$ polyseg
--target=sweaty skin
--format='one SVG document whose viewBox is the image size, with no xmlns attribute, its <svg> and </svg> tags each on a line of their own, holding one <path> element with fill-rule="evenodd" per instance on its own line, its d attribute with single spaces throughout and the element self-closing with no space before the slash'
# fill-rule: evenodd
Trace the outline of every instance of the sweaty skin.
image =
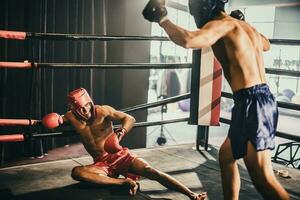
<svg viewBox="0 0 300 200">
<path fill-rule="evenodd" d="M 211 46 L 215 55 L 221 64 L 224 72 L 224 75 L 231 87 L 233 92 L 243 88 L 247 88 L 259 84 L 266 82 L 262 53 L 262 52 L 270 49 L 270 43 L 265 37 L 244 21 L 238 20 L 228 16 L 225 12 L 221 12 L 215 19 L 205 24 L 202 28 L 195 31 L 188 31 L 172 23 L 171 21 L 167 20 L 160 24 L 165 30 L 173 42 L 185 48 L 197 49 Z"/>
<path fill-rule="evenodd" d="M 84 146 L 88 152 L 94 159 L 105 152 L 104 145 L 106 140 L 113 131 L 112 120 L 121 120 L 122 124 L 122 127 L 129 131 L 130 131 L 133 126 L 135 119 L 131 116 L 125 113 L 117 111 L 113 108 L 109 106 L 105 105 L 100 106 L 96 104 L 95 110 L 96 108 L 96 118 L 91 122 L 87 122 L 82 120 L 78 120 L 70 110 L 63 116 L 64 122 L 68 122 L 72 124 L 76 131 L 79 135 L 82 142 Z M 86 109 L 86 116 L 90 116 L 90 107 L 91 106 L 87 105 L 81 109 Z"/>
</svg>

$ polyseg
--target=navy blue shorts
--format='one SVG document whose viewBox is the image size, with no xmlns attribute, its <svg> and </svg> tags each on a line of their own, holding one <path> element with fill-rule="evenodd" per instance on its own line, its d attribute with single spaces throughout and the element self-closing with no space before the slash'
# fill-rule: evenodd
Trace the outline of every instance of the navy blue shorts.
<svg viewBox="0 0 300 200">
<path fill-rule="evenodd" d="M 247 153 L 247 144 L 249 140 L 253 144 L 254 148 L 258 151 L 269 149 L 274 149 L 275 145 L 274 141 L 278 119 L 278 111 L 277 104 L 274 97 L 270 91 L 268 85 L 264 84 L 260 84 L 252 87 L 239 90 L 233 93 L 234 105 L 232 112 L 231 123 L 228 135 L 229 139 L 230 137 L 232 151 L 234 159 L 238 159 L 244 157 Z"/>
</svg>

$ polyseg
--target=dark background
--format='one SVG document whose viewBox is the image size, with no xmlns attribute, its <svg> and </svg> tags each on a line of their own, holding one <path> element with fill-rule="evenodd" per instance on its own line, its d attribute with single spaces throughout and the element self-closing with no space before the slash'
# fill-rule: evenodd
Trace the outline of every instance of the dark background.
<svg viewBox="0 0 300 200">
<path fill-rule="evenodd" d="M 68 92 L 79 87 L 85 87 L 94 100 L 94 104 L 107 104 L 119 109 L 147 102 L 148 80 L 149 70 L 125 70 L 115 69 L 111 70 L 95 69 L 44 69 L 8 69 L 0 68 L 0 118 L 40 119 L 49 112 L 65 113 L 67 111 L 66 96 Z M 146 1 L 120 0 L 2 0 L 0 8 L 0 30 L 33 32 L 108 35 L 150 35 L 150 24 L 143 19 L 141 13 Z M 21 62 L 27 60 L 42 63 L 142 63 L 150 61 L 150 42 L 136 41 L 112 41 L 108 42 L 94 41 L 81 41 L 21 40 L 8 40 L 0 39 L 0 61 Z M 46 153 L 49 149 L 78 141 L 76 136 L 29 141 L 22 143 L 10 143 L 0 144 L 2 161 L 25 155 L 38 156 Z M 123 144 L 131 148 L 141 148 L 146 146 L 146 128 L 137 128 L 124 139 Z M 147 111 L 132 113 L 138 121 L 147 121 Z M 0 134 L 6 133 L 0 127 Z"/>
</svg>

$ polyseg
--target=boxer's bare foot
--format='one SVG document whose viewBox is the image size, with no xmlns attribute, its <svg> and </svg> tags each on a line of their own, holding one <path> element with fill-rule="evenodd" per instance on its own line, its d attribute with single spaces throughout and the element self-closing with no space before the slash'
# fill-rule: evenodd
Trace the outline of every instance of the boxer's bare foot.
<svg viewBox="0 0 300 200">
<path fill-rule="evenodd" d="M 207 197 L 207 193 L 205 192 L 198 194 L 195 193 L 191 198 L 191 200 L 203 200 Z"/>
</svg>

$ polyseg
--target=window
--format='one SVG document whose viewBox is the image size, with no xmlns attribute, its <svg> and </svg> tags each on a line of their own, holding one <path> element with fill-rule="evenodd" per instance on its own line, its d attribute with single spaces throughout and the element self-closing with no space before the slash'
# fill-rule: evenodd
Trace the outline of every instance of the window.
<svg viewBox="0 0 300 200">
<path fill-rule="evenodd" d="M 190 81 L 191 69 L 153 69 L 150 71 L 148 97 L 148 102 L 154 102 L 161 99 L 179 95 L 190 91 Z M 190 143 L 195 141 L 196 133 L 196 126 L 187 126 L 186 122 L 182 123 L 179 123 L 167 125 L 150 127 L 147 128 L 147 147 L 163 144 L 158 139 L 165 138 L 168 145 L 182 143 Z M 150 51 L 152 63 L 192 63 L 192 50 L 188 50 L 176 45 L 170 41 L 151 41 L 151 49 Z M 148 121 L 154 121 L 187 117 L 189 116 L 189 100 L 177 102 L 154 108 L 149 110 L 148 115 Z M 168 18 L 176 24 L 190 30 L 197 29 L 193 17 L 188 12 L 187 7 L 188 0 L 179 0 L 177 1 L 168 1 L 167 7 L 168 11 Z M 164 30 L 156 23 L 152 23 L 151 32 L 152 36 L 167 36 Z M 181 134 L 188 131 L 190 134 Z"/>
</svg>

